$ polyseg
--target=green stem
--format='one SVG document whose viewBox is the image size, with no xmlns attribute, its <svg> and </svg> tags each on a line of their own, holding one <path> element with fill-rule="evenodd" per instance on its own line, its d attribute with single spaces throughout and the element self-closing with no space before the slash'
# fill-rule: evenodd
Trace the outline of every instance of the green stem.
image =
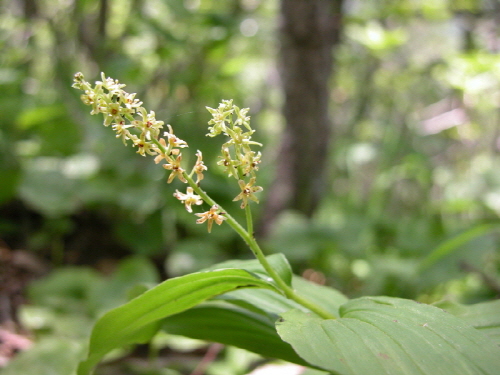
<svg viewBox="0 0 500 375">
<path fill-rule="evenodd" d="M 313 303 L 296 294 L 294 290 L 283 280 L 270 264 L 257 243 L 253 235 L 253 223 L 250 209 L 247 205 L 246 209 L 247 231 L 226 211 L 224 215 L 228 224 L 234 229 L 247 244 L 258 260 L 287 298 L 291 299 L 326 319 L 335 319 L 335 317 L 327 311 Z M 223 213 L 225 211 L 200 188 L 190 176 L 184 171 L 182 174 L 194 191 L 207 203 L 213 206 L 217 205 Z M 164 155 L 170 153 L 172 145 L 165 147 L 155 138 L 150 140 L 161 150 Z M 93 91 L 88 84 L 83 79 L 83 75 L 79 74 L 75 79 L 78 84 L 83 88 Z M 241 166 L 238 166 L 238 176 L 241 180 L 243 176 Z M 124 115 L 133 123 L 134 117 L 129 114 Z M 239 155 L 239 147 L 236 143 L 236 151 Z M 234 127 L 231 116 L 230 122 L 230 126 Z M 106 96 L 100 95 L 105 98 Z"/>
<path fill-rule="evenodd" d="M 245 207 L 246 218 L 247 224 L 247 234 L 250 234 L 248 235 L 253 236 L 253 222 L 251 210 L 249 205 L 247 202 L 247 204 Z"/>
<path fill-rule="evenodd" d="M 295 292 L 281 277 L 270 264 L 253 236 L 253 223 L 250 208 L 247 204 L 246 211 L 246 215 L 248 230 L 246 230 L 226 211 L 219 205 L 203 190 L 195 182 L 186 172 L 183 172 L 183 176 L 196 193 L 208 204 L 212 206 L 217 205 L 226 218 L 226 221 L 240 236 L 244 240 L 263 267 L 282 291 L 285 296 L 290 299 L 307 308 L 321 317 L 325 319 L 336 319 L 336 317 L 321 307 L 302 297 Z M 152 141 L 165 153 L 164 147 L 155 139 Z"/>
<path fill-rule="evenodd" d="M 321 317 L 325 319 L 336 319 L 336 317 L 321 307 L 298 295 L 279 275 L 270 264 L 255 239 L 252 232 L 248 231 L 248 232 L 226 211 L 211 198 L 206 192 L 202 190 L 188 174 L 184 172 L 184 176 L 195 192 L 207 203 L 212 206 L 217 205 L 221 211 L 225 213 L 226 221 L 240 236 L 244 240 L 265 270 L 271 277 L 281 290 L 286 297 L 294 301 L 307 308 Z M 248 216 L 249 209 L 247 205 L 247 220 L 252 218 Z M 249 225 L 249 229 L 252 229 L 252 225 Z"/>
<path fill-rule="evenodd" d="M 244 239 L 261 264 L 264 268 L 269 274 L 282 290 L 286 297 L 294 301 L 307 308 L 315 313 L 319 316 L 325 319 L 336 319 L 336 317 L 321 307 L 302 297 L 295 292 L 279 275 L 269 263 L 267 259 L 263 253 L 260 247 L 253 236 Z"/>
</svg>

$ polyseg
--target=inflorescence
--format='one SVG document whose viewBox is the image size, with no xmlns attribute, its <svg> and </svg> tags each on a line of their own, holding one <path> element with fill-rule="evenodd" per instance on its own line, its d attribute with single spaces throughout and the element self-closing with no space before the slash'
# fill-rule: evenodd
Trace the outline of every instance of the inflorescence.
<svg viewBox="0 0 500 375">
<path fill-rule="evenodd" d="M 188 147 L 187 143 L 175 136 L 172 126 L 167 124 L 168 131 L 164 131 L 164 122 L 156 120 L 155 111 L 146 112 L 142 102 L 135 98 L 135 93 L 128 93 L 123 90 L 125 85 L 101 73 L 101 81 L 96 81 L 94 88 L 85 80 L 82 73 L 75 73 L 73 87 L 85 91 L 81 98 L 84 104 L 91 106 L 93 115 L 101 113 L 104 117 L 104 125 L 112 128 L 126 146 L 129 140 L 141 156 L 155 156 L 155 163 L 164 162 L 163 167 L 171 172 L 166 183 L 170 183 L 176 178 L 184 183 L 193 182 L 194 186 L 188 186 L 185 193 L 175 191 L 174 196 L 184 204 L 187 211 L 192 213 L 192 205 L 201 205 L 204 201 L 200 195 L 195 194 L 194 188 L 198 188 L 208 168 L 204 163 L 201 151 L 196 152 L 197 159 L 189 175 L 182 166 L 182 149 Z M 263 190 L 262 187 L 256 185 L 256 172 L 261 161 L 261 153 L 252 150 L 250 146 L 263 146 L 259 143 L 250 139 L 255 130 L 251 129 L 248 108 L 240 108 L 233 104 L 232 100 L 222 100 L 217 109 L 206 107 L 212 116 L 207 136 L 212 137 L 223 134 L 230 138 L 222 146 L 220 160 L 217 164 L 222 166 L 229 177 L 235 177 L 241 190 L 233 201 L 242 201 L 240 207 L 246 209 L 249 201 L 259 202 L 255 194 Z M 226 218 L 217 205 L 213 204 L 208 211 L 196 214 L 198 223 L 208 222 L 209 233 L 214 222 L 220 226 Z M 196 174 L 196 183 L 190 178 Z"/>
</svg>

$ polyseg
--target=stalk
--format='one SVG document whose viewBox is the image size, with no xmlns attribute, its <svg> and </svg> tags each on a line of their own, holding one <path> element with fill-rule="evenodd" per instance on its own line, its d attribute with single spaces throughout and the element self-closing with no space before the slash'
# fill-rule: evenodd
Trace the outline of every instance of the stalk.
<svg viewBox="0 0 500 375">
<path fill-rule="evenodd" d="M 325 319 L 336 319 L 335 316 L 321 307 L 306 299 L 297 294 L 280 276 L 269 263 L 262 250 L 255 239 L 252 232 L 246 230 L 226 211 L 219 205 L 203 190 L 202 190 L 188 174 L 184 172 L 184 176 L 195 192 L 207 203 L 212 206 L 217 205 L 224 214 L 227 223 L 233 228 L 249 247 L 254 255 L 266 271 L 282 291 L 285 296 L 303 306 Z M 247 214 L 250 209 L 247 205 Z"/>
<path fill-rule="evenodd" d="M 139 153 L 144 156 L 146 154 L 155 155 L 156 150 L 151 151 L 151 144 L 154 143 L 164 156 L 170 154 L 172 147 L 186 147 L 186 143 L 182 140 L 182 146 L 172 146 L 171 142 L 166 148 L 156 137 L 164 123 L 156 120 L 154 112 L 147 113 L 145 108 L 141 107 L 142 102 L 135 98 L 135 94 L 129 94 L 120 89 L 125 85 L 120 85 L 118 81 L 108 78 L 101 74 L 102 82 L 96 82 L 96 88 L 92 89 L 81 73 L 75 73 L 73 88 L 84 90 L 85 94 L 81 96 L 84 103 L 93 107 L 92 114 L 102 113 L 105 117 L 104 126 L 112 125 L 117 133 L 117 137 L 121 136 L 125 144 L 130 138 L 139 149 Z M 252 215 L 248 202 L 244 201 L 247 226 L 246 230 L 228 213 L 200 188 L 188 173 L 182 170 L 182 176 L 203 201 L 212 206 L 217 206 L 224 216 L 226 221 L 239 235 L 249 247 L 257 259 L 286 297 L 305 307 L 319 316 L 326 319 L 337 319 L 332 314 L 308 300 L 298 295 L 281 277 L 270 264 L 254 237 Z M 245 117 L 247 109 L 241 109 L 233 105 L 238 114 L 238 120 L 249 129 L 248 121 L 250 117 Z M 216 121 L 212 120 L 215 125 L 211 129 L 211 136 L 219 134 L 221 129 L 216 129 L 217 122 L 223 122 L 227 114 L 233 114 L 233 110 L 221 114 L 225 117 Z M 234 125 L 230 117 L 230 127 L 226 129 L 233 139 L 241 139 L 241 132 L 233 131 Z M 238 164 L 238 174 L 239 182 L 244 180 L 244 173 Z M 132 128 L 141 133 L 139 138 L 127 129 Z M 240 145 L 234 141 L 237 154 L 240 155 Z M 134 121 L 134 115 L 139 115 L 144 119 L 141 121 Z M 261 145 L 247 138 L 247 145 L 252 144 Z M 210 112 L 217 115 L 216 110 L 206 107 Z M 132 123 L 129 125 L 125 125 L 124 117 Z M 262 190 L 258 186 L 250 194 Z M 256 179 L 252 176 L 250 187 Z M 127 104 L 123 108 L 121 100 Z M 232 104 L 232 101 L 224 101 L 228 104 Z M 173 131 L 167 124 L 172 135 Z"/>
</svg>

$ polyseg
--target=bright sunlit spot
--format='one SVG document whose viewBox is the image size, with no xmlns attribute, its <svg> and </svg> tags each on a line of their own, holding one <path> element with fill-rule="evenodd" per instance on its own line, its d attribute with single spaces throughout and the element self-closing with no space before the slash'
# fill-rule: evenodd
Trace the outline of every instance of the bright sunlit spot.
<svg viewBox="0 0 500 375">
<path fill-rule="evenodd" d="M 243 20 L 240 25 L 240 31 L 243 35 L 247 37 L 251 37 L 256 35 L 259 29 L 259 27 L 258 23 L 255 19 L 251 18 L 246 18 L 248 19 Z"/>
</svg>

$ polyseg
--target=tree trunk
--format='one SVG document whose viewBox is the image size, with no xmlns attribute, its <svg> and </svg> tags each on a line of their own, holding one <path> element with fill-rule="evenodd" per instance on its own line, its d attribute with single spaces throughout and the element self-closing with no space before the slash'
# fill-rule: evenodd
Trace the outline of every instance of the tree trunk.
<svg viewBox="0 0 500 375">
<path fill-rule="evenodd" d="M 280 53 L 280 70 L 284 96 L 283 113 L 286 123 L 277 162 L 277 169 L 274 182 L 270 186 L 262 220 L 261 235 L 265 233 L 279 213 L 286 209 L 294 209 L 310 217 L 315 210 L 325 189 L 327 158 L 332 129 L 328 108 L 329 104 L 329 83 L 333 65 L 333 46 L 339 42 L 341 26 L 341 12 L 342 0 L 282 0 L 281 4 Z"/>
</svg>

